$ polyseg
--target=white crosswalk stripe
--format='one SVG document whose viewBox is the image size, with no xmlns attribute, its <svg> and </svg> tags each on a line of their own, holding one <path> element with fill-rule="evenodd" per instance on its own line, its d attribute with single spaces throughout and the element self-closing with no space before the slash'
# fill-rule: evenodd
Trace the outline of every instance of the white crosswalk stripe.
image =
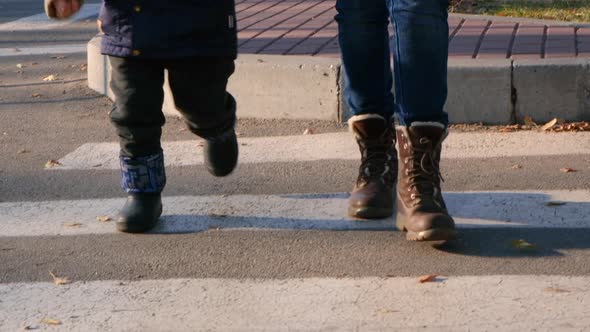
<svg viewBox="0 0 590 332">
<path fill-rule="evenodd" d="M 402 330 L 450 331 L 467 330 L 582 330 L 590 328 L 590 276 L 571 276 L 505 275 L 492 273 L 485 276 L 440 276 L 432 283 L 420 284 L 415 277 L 402 277 L 247 279 L 217 278 L 185 278 L 141 281 L 107 280 L 76 281 L 60 287 L 48 282 L 24 282 L 0 283 L 0 330 L 12 331 L 25 328 L 45 328 L 44 318 L 60 320 L 61 325 L 50 327 L 56 331 L 153 331 L 213 330 L 217 331 Z M 195 233 L 212 229 L 223 231 L 304 230 L 315 231 L 372 230 L 389 231 L 393 229 L 393 218 L 374 221 L 357 221 L 345 216 L 348 193 L 307 194 L 176 196 L 164 196 L 164 214 L 153 234 Z M 444 198 L 460 229 L 552 229 L 587 230 L 589 226 L 590 190 L 519 190 L 515 191 L 447 191 Z M 123 198 L 0 203 L 0 239 L 53 236 L 57 239 L 68 239 L 88 235 L 112 235 L 116 233 L 112 221 L 102 222 L 96 219 L 100 216 L 115 217 Z M 452 159 L 517 156 L 589 155 L 590 136 L 585 134 L 550 135 L 527 132 L 507 135 L 498 133 L 454 133 L 445 144 L 445 156 Z M 358 150 L 349 132 L 328 134 L 251 138 L 241 138 L 241 163 L 261 163 L 358 159 Z M 47 172 L 67 172 L 74 170 L 117 169 L 117 145 L 113 143 L 88 143 L 58 160 L 62 165 Z M 202 155 L 195 140 L 164 143 L 168 167 L 201 165 Z"/>
<path fill-rule="evenodd" d="M 24 56 L 35 55 L 58 54 L 83 53 L 87 50 L 87 44 L 67 44 L 65 45 L 37 46 L 33 47 L 4 48 L 0 48 L 0 57 L 9 56 Z"/>
<path fill-rule="evenodd" d="M 444 144 L 443 158 L 449 159 L 466 158 L 483 158 L 529 156 L 549 156 L 586 154 L 590 153 L 590 135 L 583 133 L 574 133 L 561 136 L 535 132 L 524 132 L 507 135 L 493 133 L 453 133 Z M 256 163 L 332 160 L 358 160 L 358 149 L 350 133 L 332 133 L 326 134 L 273 137 L 240 138 L 240 164 Z M 118 143 L 87 143 L 59 160 L 61 165 L 51 169 L 119 169 Z M 177 141 L 164 143 L 165 161 L 168 166 L 186 166 L 203 164 L 202 150 L 195 141 Z"/>
<path fill-rule="evenodd" d="M 178 233 L 197 232 L 213 228 L 230 229 L 242 228 L 265 229 L 355 230 L 360 229 L 388 230 L 394 226 L 391 218 L 378 221 L 356 221 L 345 216 L 348 193 L 335 194 L 200 196 L 177 196 L 164 198 L 165 211 L 160 224 L 154 231 L 158 233 Z M 445 196 L 447 204 L 459 227 L 464 228 L 484 227 L 523 228 L 588 228 L 587 217 L 590 213 L 590 191 L 541 191 L 503 192 L 447 192 Z M 98 216 L 115 216 L 122 199 L 96 199 L 90 200 L 0 203 L 0 236 L 37 236 L 98 234 L 115 233 L 112 224 L 97 221 Z M 563 202 L 564 206 L 548 206 L 548 202 Z"/>
<path fill-rule="evenodd" d="M 40 325 L 37 316 L 61 321 L 62 325 L 51 327 L 51 331 L 242 331 L 389 331 L 397 330 L 444 331 L 583 331 L 590 327 L 590 277 L 529 276 L 495 276 L 440 278 L 441 283 L 419 284 L 415 278 L 309 279 L 275 280 L 189 279 L 155 280 L 134 282 L 106 281 L 85 282 L 60 287 L 47 283 L 20 283 L 0 285 L 0 323 L 5 322 L 4 328 L 8 331 L 17 331 L 26 326 L 36 327 Z"/>
</svg>

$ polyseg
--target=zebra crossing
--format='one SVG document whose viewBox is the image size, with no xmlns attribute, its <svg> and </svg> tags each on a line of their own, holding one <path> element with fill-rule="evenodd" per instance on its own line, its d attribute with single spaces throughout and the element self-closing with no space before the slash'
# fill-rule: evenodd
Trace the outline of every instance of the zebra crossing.
<svg viewBox="0 0 590 332">
<path fill-rule="evenodd" d="M 445 197 L 466 242 L 455 251 L 440 251 L 429 246 L 406 242 L 401 234 L 393 230 L 393 220 L 359 221 L 346 217 L 347 192 L 165 196 L 164 213 L 158 227 L 151 234 L 135 236 L 116 234 L 112 222 L 98 217 L 114 217 L 122 202 L 122 198 L 2 202 L 0 211 L 0 331 L 30 329 L 72 331 L 170 331 L 201 330 L 234 331 L 421 330 L 434 331 L 491 330 L 584 331 L 590 329 L 590 265 L 589 242 L 590 191 L 563 189 L 533 190 L 446 191 Z M 444 159 L 497 158 L 520 155 L 588 158 L 588 134 L 567 134 L 475 132 L 451 134 L 445 145 Z M 287 165 L 300 159 L 308 162 L 353 160 L 358 153 L 349 132 L 308 135 L 241 138 L 241 165 L 277 163 Z M 116 142 L 85 143 L 59 158 L 57 166 L 44 171 L 48 173 L 101 170 L 116 172 Z M 194 140 L 165 142 L 164 149 L 169 169 L 180 167 L 200 167 L 199 142 Z M 72 284 L 55 285 L 49 272 L 72 279 Z M 423 274 L 439 274 L 433 282 L 421 284 L 417 278 Z M 531 248 L 510 244 L 517 240 L 527 243 Z M 142 276 L 138 278 L 128 276 L 127 269 Z M 59 321 L 59 325 L 48 324 L 48 319 Z M 50 264 L 36 263 L 49 258 Z"/>
<path fill-rule="evenodd" d="M 19 174 L 25 187 L 16 199 L 4 194 L 0 203 L 0 331 L 358 331 L 590 331 L 590 196 L 587 166 L 577 167 L 577 172 L 561 174 L 559 168 L 543 169 L 557 159 L 563 167 L 590 162 L 590 135 L 583 133 L 549 134 L 527 131 L 506 134 L 495 131 L 452 132 L 444 145 L 444 177 L 457 178 L 476 161 L 486 161 L 478 177 L 463 182 L 482 182 L 465 191 L 453 184 L 445 188 L 445 198 L 462 236 L 452 247 L 437 247 L 409 242 L 393 228 L 394 220 L 358 221 L 345 216 L 348 192 L 320 182 L 352 184 L 351 165 L 355 167 L 359 152 L 349 132 L 338 132 L 304 135 L 240 137 L 240 166 L 233 176 L 215 181 L 248 184 L 244 189 L 195 180 L 204 170 L 199 141 L 164 141 L 167 170 L 198 189 L 199 194 L 175 190 L 179 184 L 171 180 L 164 197 L 164 213 L 157 228 L 145 235 L 117 234 L 112 221 L 123 202 L 122 195 L 88 193 L 90 187 L 116 185 L 118 143 L 81 140 L 76 147 L 56 157 L 58 164 L 35 175 L 42 184 L 37 187 L 25 181 L 26 170 Z M 62 22 L 48 21 L 42 13 L 0 24 L 0 35 L 59 30 L 96 16 L 99 4 L 88 3 L 76 18 Z M 83 53 L 87 43 L 1 44 L 0 56 Z M 493 172 L 484 167 L 505 167 L 502 171 L 520 175 L 524 180 L 509 184 L 516 176 L 486 180 Z M 259 0 L 238 1 L 243 9 L 270 6 Z M 514 170 L 493 162 L 504 159 L 521 161 Z M 334 38 L 335 30 L 324 31 L 323 44 Z M 7 159 L 0 159 L 0 178 L 15 174 L 1 169 Z M 433 282 L 419 283 L 421 275 L 436 275 Z M 22 199 L 26 192 L 44 191 L 33 199 Z M 308 23 L 320 27 L 329 14 Z M 301 177 L 278 184 L 276 180 L 294 175 Z M 550 184 L 539 186 L 547 174 L 552 174 Z M 57 197 L 65 187 L 74 188 L 64 197 Z M 261 18 L 249 14 L 243 18 L 253 22 Z M 322 171 L 313 178 L 308 174 Z"/>
</svg>

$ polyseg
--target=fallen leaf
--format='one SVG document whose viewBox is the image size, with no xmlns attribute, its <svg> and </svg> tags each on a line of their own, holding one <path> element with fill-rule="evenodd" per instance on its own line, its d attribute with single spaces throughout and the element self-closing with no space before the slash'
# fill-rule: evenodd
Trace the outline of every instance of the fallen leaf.
<svg viewBox="0 0 590 332">
<path fill-rule="evenodd" d="M 398 310 L 384 309 L 380 309 L 376 311 L 376 313 L 381 314 L 388 314 L 400 312 Z"/>
<path fill-rule="evenodd" d="M 22 149 L 18 151 L 17 150 L 17 154 L 21 154 L 30 153 L 31 151 L 26 149 Z"/>
<path fill-rule="evenodd" d="M 59 277 L 50 271 L 51 272 L 49 272 L 53 279 L 54 284 L 57 285 L 64 285 L 72 283 L 72 281 L 70 278 L 66 277 Z"/>
<path fill-rule="evenodd" d="M 522 166 L 517 164 L 514 165 L 510 167 L 513 169 L 522 169 Z"/>
<path fill-rule="evenodd" d="M 550 129 L 558 123 L 558 119 L 556 118 L 553 119 L 545 124 L 539 129 L 542 131 L 546 131 Z"/>
<path fill-rule="evenodd" d="M 315 129 L 311 128 L 307 128 L 309 129 L 305 129 L 305 132 L 304 130 L 303 135 L 311 135 L 315 134 L 316 130 L 315 132 Z"/>
<path fill-rule="evenodd" d="M 224 218 L 228 216 L 226 214 L 210 213 L 208 216 L 212 218 Z"/>
<path fill-rule="evenodd" d="M 538 126 L 537 125 L 530 116 L 525 116 L 524 119 L 524 124 L 528 126 L 534 127 Z"/>
<path fill-rule="evenodd" d="M 566 202 L 550 201 L 545 203 L 546 206 L 561 206 L 566 205 Z"/>
<path fill-rule="evenodd" d="M 101 164 L 96 164 L 91 166 L 94 168 L 100 167 L 103 165 Z"/>
<path fill-rule="evenodd" d="M 78 67 L 80 71 L 86 71 L 87 69 L 87 64 L 80 64 Z"/>
<path fill-rule="evenodd" d="M 512 242 L 512 246 L 517 249 L 525 250 L 529 250 L 536 249 L 536 245 L 530 243 L 522 239 L 518 239 L 520 240 L 513 240 Z"/>
<path fill-rule="evenodd" d="M 44 77 L 43 76 L 43 81 L 48 82 L 59 80 L 58 79 L 56 75 L 49 75 Z"/>
<path fill-rule="evenodd" d="M 78 228 L 82 226 L 82 224 L 78 222 L 67 222 L 69 223 L 64 223 L 64 227 L 74 228 Z"/>
<path fill-rule="evenodd" d="M 95 219 L 97 219 L 97 221 L 102 222 L 108 222 L 112 220 L 111 217 L 107 216 L 99 216 Z"/>
<path fill-rule="evenodd" d="M 521 129 L 521 126 L 517 124 L 518 125 L 511 125 L 505 126 L 499 129 L 499 132 L 507 133 L 508 132 L 513 132 L 517 131 Z"/>
<path fill-rule="evenodd" d="M 571 292 L 570 290 L 554 287 L 548 287 L 544 289 L 546 292 L 559 293 L 567 293 Z"/>
<path fill-rule="evenodd" d="M 56 55 L 58 56 L 53 56 L 50 58 L 55 59 L 64 59 L 67 57 L 63 55 Z"/>
<path fill-rule="evenodd" d="M 419 277 L 419 282 L 421 283 L 434 282 L 436 280 L 437 276 L 432 274 L 430 275 L 426 275 Z"/>
<path fill-rule="evenodd" d="M 56 166 L 62 165 L 62 164 L 55 160 L 50 160 L 45 164 L 45 168 L 52 168 Z"/>
<path fill-rule="evenodd" d="M 33 98 L 38 98 L 44 95 L 41 94 L 39 93 L 34 93 L 30 96 Z"/>
<path fill-rule="evenodd" d="M 24 330 L 28 331 L 31 330 L 36 330 L 40 328 L 37 326 L 32 326 L 28 325 L 30 326 L 26 326 L 25 325 Z"/>
<path fill-rule="evenodd" d="M 16 65 L 17 68 L 21 69 L 26 67 L 26 66 L 19 63 L 19 64 Z"/>
<path fill-rule="evenodd" d="M 49 325 L 60 325 L 63 323 L 60 320 L 56 319 L 45 318 L 40 322 Z"/>
<path fill-rule="evenodd" d="M 572 168 L 561 168 L 560 171 L 566 173 L 570 173 L 577 172 L 577 170 Z"/>
</svg>

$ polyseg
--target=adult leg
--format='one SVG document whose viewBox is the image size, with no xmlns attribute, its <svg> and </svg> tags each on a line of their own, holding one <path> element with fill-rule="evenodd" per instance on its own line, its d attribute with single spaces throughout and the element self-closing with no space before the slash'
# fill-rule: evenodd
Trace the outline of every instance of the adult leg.
<svg viewBox="0 0 590 332">
<path fill-rule="evenodd" d="M 443 141 L 447 135 L 448 116 L 443 109 L 447 95 L 447 68 L 448 44 L 447 2 L 439 0 L 388 0 L 395 32 L 394 61 L 396 104 L 397 114 L 400 124 L 396 129 L 399 150 L 400 166 L 398 176 L 396 225 L 402 230 L 407 231 L 407 239 L 425 241 L 449 240 L 456 235 L 454 222 L 447 210 L 441 191 L 440 155 Z"/>
<path fill-rule="evenodd" d="M 361 163 L 358 176 L 349 200 L 349 215 L 359 218 L 380 218 L 392 215 L 394 206 L 393 188 L 397 171 L 397 154 L 391 124 L 391 118 L 393 111 L 392 77 L 390 59 L 388 28 L 388 13 L 385 0 L 338 0 L 336 6 L 338 13 L 336 17 L 339 28 L 339 39 L 344 71 L 344 94 L 347 105 L 353 115 L 349 121 L 349 125 L 355 136 L 361 152 Z"/>
</svg>

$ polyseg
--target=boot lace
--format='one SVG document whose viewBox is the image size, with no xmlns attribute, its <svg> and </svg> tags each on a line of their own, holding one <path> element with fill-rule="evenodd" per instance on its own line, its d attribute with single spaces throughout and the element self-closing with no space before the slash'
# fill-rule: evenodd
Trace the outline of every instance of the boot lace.
<svg viewBox="0 0 590 332">
<path fill-rule="evenodd" d="M 388 185 L 393 185 L 395 173 L 397 172 L 397 160 L 395 160 L 396 155 L 394 155 L 393 146 L 393 138 L 391 133 L 384 133 L 379 139 L 371 140 L 357 138 L 358 143 L 362 154 L 361 164 L 359 168 L 359 175 L 357 180 L 357 184 L 362 185 L 374 180 L 381 181 Z"/>
<path fill-rule="evenodd" d="M 409 182 L 408 191 L 413 191 L 410 198 L 417 204 L 426 199 L 431 200 L 437 205 L 441 206 L 438 197 L 440 193 L 440 183 L 444 181 L 440 169 L 440 159 L 437 154 L 437 151 L 432 141 L 425 137 L 419 139 L 420 146 L 412 147 L 414 151 L 411 156 L 406 158 L 404 162 L 409 165 L 406 169 L 406 173 Z"/>
</svg>

